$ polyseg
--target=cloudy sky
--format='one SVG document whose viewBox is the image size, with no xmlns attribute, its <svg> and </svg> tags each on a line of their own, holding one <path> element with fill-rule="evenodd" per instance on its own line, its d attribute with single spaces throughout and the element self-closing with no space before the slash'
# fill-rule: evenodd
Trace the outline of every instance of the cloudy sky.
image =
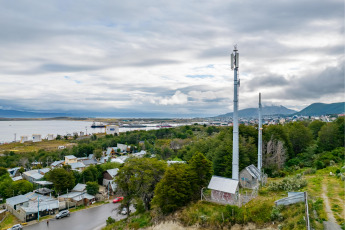
<svg viewBox="0 0 345 230">
<path fill-rule="evenodd" d="M 67 1 L 63 0 L 49 1 L 18 0 L 14 1 L 1 1 L 0 16 L 0 109 L 65 112 L 72 111 L 106 111 L 125 116 L 145 116 L 149 114 L 180 117 L 217 115 L 233 111 L 233 73 L 229 66 L 229 57 L 234 44 L 238 45 L 240 56 L 240 109 L 258 106 L 258 92 L 262 92 L 263 105 L 283 105 L 292 109 L 301 109 L 314 102 L 332 103 L 344 101 L 344 2 L 340 0 L 266 0 L 262 1 L 244 0 L 153 1 L 149 0 L 115 1 Z"/>
</svg>

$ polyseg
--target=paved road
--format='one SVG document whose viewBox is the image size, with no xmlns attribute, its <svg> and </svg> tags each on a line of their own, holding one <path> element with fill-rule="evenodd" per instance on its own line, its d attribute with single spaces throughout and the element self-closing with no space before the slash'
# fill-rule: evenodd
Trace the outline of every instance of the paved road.
<svg viewBox="0 0 345 230">
<path fill-rule="evenodd" d="M 126 216 L 119 214 L 115 211 L 112 211 L 113 209 L 118 207 L 120 204 L 109 203 L 101 206 L 83 210 L 71 213 L 70 217 L 66 217 L 58 220 L 54 219 L 49 219 L 49 225 L 48 227 L 46 221 L 43 221 L 37 224 L 32 225 L 24 227 L 24 230 L 48 230 L 46 229 L 53 230 L 67 230 L 71 229 L 76 230 L 89 230 L 100 229 L 99 226 L 105 226 L 106 220 L 109 216 L 117 220 L 125 218 Z"/>
</svg>

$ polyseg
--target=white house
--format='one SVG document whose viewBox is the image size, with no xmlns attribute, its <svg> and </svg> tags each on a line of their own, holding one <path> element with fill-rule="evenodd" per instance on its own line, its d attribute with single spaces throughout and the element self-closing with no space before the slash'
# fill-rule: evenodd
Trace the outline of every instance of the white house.
<svg viewBox="0 0 345 230">
<path fill-rule="evenodd" d="M 54 135 L 52 134 L 48 134 L 47 136 L 47 140 L 50 141 L 50 140 L 54 140 Z"/>
<path fill-rule="evenodd" d="M 41 142 L 42 140 L 41 134 L 34 134 L 32 135 L 33 141 L 34 142 Z"/>
</svg>

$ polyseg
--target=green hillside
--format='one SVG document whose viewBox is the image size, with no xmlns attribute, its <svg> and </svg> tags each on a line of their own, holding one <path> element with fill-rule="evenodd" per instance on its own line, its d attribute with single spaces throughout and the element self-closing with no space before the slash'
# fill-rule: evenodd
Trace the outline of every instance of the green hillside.
<svg viewBox="0 0 345 230">
<path fill-rule="evenodd" d="M 309 116 L 316 116 L 334 114 L 340 114 L 345 112 L 345 102 L 341 102 L 339 103 L 326 104 L 322 103 L 314 103 L 305 108 L 296 114 L 298 115 Z"/>
</svg>

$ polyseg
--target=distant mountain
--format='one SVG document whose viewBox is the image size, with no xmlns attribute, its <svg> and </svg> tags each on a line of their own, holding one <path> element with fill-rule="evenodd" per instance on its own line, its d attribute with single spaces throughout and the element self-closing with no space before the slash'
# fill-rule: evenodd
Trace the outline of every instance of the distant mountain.
<svg viewBox="0 0 345 230">
<path fill-rule="evenodd" d="M 57 117 L 68 116 L 68 114 L 60 113 L 56 113 L 38 112 L 18 111 L 16 110 L 4 110 L 0 109 L 0 118 L 42 118 Z"/>
<path fill-rule="evenodd" d="M 322 103 L 314 103 L 305 108 L 296 114 L 296 115 L 309 116 L 316 116 L 334 114 L 341 114 L 345 112 L 345 102 L 341 102 L 339 103 L 326 104 Z"/>
<path fill-rule="evenodd" d="M 262 109 L 262 115 L 287 115 L 296 113 L 296 111 L 294 110 L 289 109 L 283 106 L 264 106 Z M 258 108 L 249 108 L 245 109 L 239 110 L 239 117 L 245 118 L 258 117 Z M 233 116 L 233 112 L 218 116 L 215 118 L 222 118 L 231 117 Z"/>
</svg>

